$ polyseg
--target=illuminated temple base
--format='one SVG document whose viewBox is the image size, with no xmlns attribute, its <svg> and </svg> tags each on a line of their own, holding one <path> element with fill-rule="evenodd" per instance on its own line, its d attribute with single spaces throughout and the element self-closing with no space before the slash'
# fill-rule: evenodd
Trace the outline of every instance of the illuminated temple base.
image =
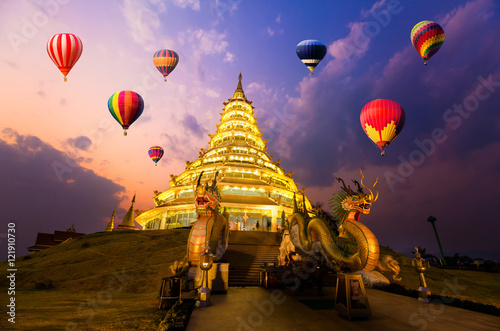
<svg viewBox="0 0 500 331">
<path fill-rule="evenodd" d="M 293 198 L 295 193 L 299 206 L 303 200 L 303 193 L 299 190 L 291 177 L 293 173 L 286 173 L 280 166 L 280 160 L 273 160 L 274 156 L 267 153 L 265 144 L 268 140 L 263 140 L 254 113 L 252 102 L 247 100 L 242 88 L 240 73 L 238 84 L 233 96 L 226 102 L 215 134 L 209 134 L 210 140 L 208 149 L 200 148 L 199 158 L 193 162 L 186 161 L 186 170 L 178 176 L 171 175 L 170 188 L 163 192 L 155 192 L 155 207 L 141 214 L 134 220 L 146 230 L 165 229 L 190 226 L 198 219 L 195 212 L 193 187 L 199 175 L 203 171 L 202 182 L 213 180 L 216 170 L 218 173 L 217 187 L 220 193 L 220 204 L 223 210 L 225 206 L 229 214 L 229 222 L 232 230 L 251 231 L 257 230 L 266 231 L 277 231 L 281 225 L 282 212 L 287 216 L 292 213 L 294 203 Z M 309 201 L 305 198 L 307 208 L 311 209 Z"/>
</svg>

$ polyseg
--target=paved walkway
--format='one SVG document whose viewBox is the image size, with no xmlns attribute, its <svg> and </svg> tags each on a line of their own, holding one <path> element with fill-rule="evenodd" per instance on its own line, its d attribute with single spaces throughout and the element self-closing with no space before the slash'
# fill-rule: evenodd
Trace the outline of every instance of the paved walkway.
<svg viewBox="0 0 500 331">
<path fill-rule="evenodd" d="M 367 289 L 367 293 L 372 312 L 372 316 L 368 318 L 349 320 L 341 316 L 333 309 L 313 310 L 298 300 L 328 300 L 333 301 L 334 288 L 325 288 L 326 297 L 313 296 L 312 289 L 306 289 L 303 296 L 295 296 L 287 289 L 266 289 L 258 287 L 250 287 L 244 288 L 230 287 L 226 295 L 211 295 L 211 301 L 214 305 L 203 308 L 194 308 L 186 331 L 236 330 L 240 331 L 265 330 L 381 330 L 451 330 L 455 331 L 466 330 L 500 330 L 500 317 L 474 312 L 440 304 L 424 304 L 413 298 L 402 296 L 371 289 Z"/>
</svg>

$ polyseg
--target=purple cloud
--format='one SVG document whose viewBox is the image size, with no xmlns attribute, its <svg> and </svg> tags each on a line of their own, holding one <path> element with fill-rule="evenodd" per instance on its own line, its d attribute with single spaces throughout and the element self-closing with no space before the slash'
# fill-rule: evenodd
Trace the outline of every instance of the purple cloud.
<svg viewBox="0 0 500 331">
<path fill-rule="evenodd" d="M 88 151 L 90 149 L 92 142 L 89 137 L 83 136 L 79 136 L 75 138 L 70 138 L 66 140 L 66 143 L 70 146 L 77 149 L 84 151 Z"/>
<path fill-rule="evenodd" d="M 110 217 L 113 210 L 120 202 L 118 195 L 125 191 L 124 187 L 98 175 L 92 171 L 68 162 L 68 156 L 34 136 L 22 135 L 11 129 L 4 129 L 5 140 L 0 139 L 0 181 L 2 185 L 0 192 L 0 199 L 5 207 L 0 224 L 0 232 L 6 231 L 8 222 L 16 222 L 16 255 L 20 256 L 28 253 L 27 248 L 35 243 L 37 232 L 53 233 L 54 230 L 67 230 L 74 222 L 77 232 L 91 233 L 102 231 L 106 225 L 106 219 Z M 6 259 L 5 251 L 0 258 Z M 119 210 L 120 215 L 126 211 Z"/>
<path fill-rule="evenodd" d="M 183 119 L 181 121 L 182 126 L 188 131 L 192 133 L 196 136 L 200 138 L 205 134 L 207 133 L 207 130 L 200 126 L 195 117 L 191 115 L 185 115 Z"/>
</svg>

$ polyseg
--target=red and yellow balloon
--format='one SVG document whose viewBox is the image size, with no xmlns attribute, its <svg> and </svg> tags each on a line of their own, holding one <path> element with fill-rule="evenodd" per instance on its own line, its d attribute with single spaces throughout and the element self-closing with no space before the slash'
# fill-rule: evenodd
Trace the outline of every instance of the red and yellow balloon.
<svg viewBox="0 0 500 331">
<path fill-rule="evenodd" d="M 66 77 L 72 68 L 81 56 L 83 49 L 83 44 L 80 38 L 73 34 L 69 33 L 62 33 L 54 35 L 48 42 L 47 45 L 47 50 L 48 54 L 54 63 L 58 68 L 64 76 L 64 81 L 67 82 L 67 77 Z"/>
<path fill-rule="evenodd" d="M 141 115 L 143 111 L 144 107 L 144 102 L 142 97 L 138 93 L 128 90 L 116 92 L 109 98 L 108 103 L 108 107 L 111 114 L 117 122 L 121 125 L 124 130 L 124 135 L 127 136 L 127 130 L 131 124 L 135 122 Z"/>
<path fill-rule="evenodd" d="M 404 110 L 397 102 L 386 99 L 376 99 L 365 105 L 361 112 L 360 117 L 361 126 L 367 135 L 381 150 L 381 155 L 385 155 L 384 149 L 397 137 L 403 128 L 405 123 L 405 114 Z"/>
</svg>

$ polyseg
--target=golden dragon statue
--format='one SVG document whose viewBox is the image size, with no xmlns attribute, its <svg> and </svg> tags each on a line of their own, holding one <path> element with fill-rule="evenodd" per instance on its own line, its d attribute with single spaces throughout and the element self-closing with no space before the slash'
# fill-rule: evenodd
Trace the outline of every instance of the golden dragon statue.
<svg viewBox="0 0 500 331">
<path fill-rule="evenodd" d="M 187 255 L 182 262 L 176 261 L 170 268 L 172 274 L 178 277 L 188 273 L 188 279 L 193 279 L 195 288 L 201 285 L 201 271 L 199 267 L 202 254 L 208 254 L 216 261 L 222 258 L 228 246 L 229 240 L 229 216 L 225 209 L 223 213 L 219 212 L 220 206 L 220 195 L 216 183 L 218 172 L 216 172 L 211 185 L 206 181 L 204 185 L 201 182 L 203 171 L 199 175 L 196 186 L 193 185 L 195 196 L 194 202 L 198 218 L 192 227 L 189 236 L 187 246 Z"/>
<path fill-rule="evenodd" d="M 400 280 L 398 276 L 400 269 L 398 262 L 391 257 L 385 257 L 379 260 L 379 247 L 377 238 L 365 225 L 359 222 L 360 214 L 369 214 L 372 203 L 376 201 L 379 193 L 375 189 L 378 179 L 373 186 L 375 194 L 363 184 L 363 175 L 361 171 L 361 183 L 354 181 L 358 188 L 356 192 L 346 185 L 342 179 L 336 178 L 342 185 L 342 189 L 330 199 L 331 216 L 338 221 L 338 231 L 333 227 L 325 214 L 311 212 L 315 215 L 311 220 L 303 202 L 304 210 L 299 212 L 295 201 L 294 213 L 289 218 L 290 237 L 294 246 L 307 255 L 313 255 L 313 252 L 320 252 L 326 259 L 328 264 L 335 269 L 350 272 L 361 270 L 371 273 L 377 266 L 382 271 L 391 271 L 394 280 Z M 370 193 L 365 193 L 365 189 Z"/>
<path fill-rule="evenodd" d="M 223 213 L 219 212 L 220 205 L 219 203 L 220 197 L 216 183 L 218 172 L 216 172 L 212 183 L 209 187 L 208 180 L 203 186 L 200 182 L 203 174 L 203 170 L 198 179 L 196 187 L 194 188 L 195 196 L 195 205 L 198 217 L 190 232 L 188 243 L 188 260 L 192 266 L 198 266 L 200 259 L 200 255 L 208 248 L 210 253 L 213 255 L 215 260 L 219 260 L 224 254 L 227 248 L 229 239 L 229 224 L 228 222 L 229 216 L 225 209 Z"/>
</svg>

